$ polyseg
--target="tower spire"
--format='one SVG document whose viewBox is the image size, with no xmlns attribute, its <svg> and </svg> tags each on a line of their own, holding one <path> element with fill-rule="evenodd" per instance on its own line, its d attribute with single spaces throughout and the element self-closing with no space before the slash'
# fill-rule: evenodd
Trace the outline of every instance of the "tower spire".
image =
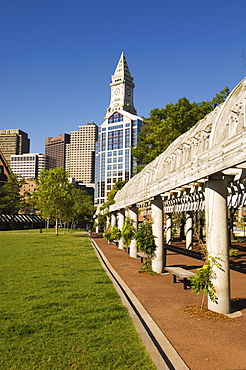
<svg viewBox="0 0 246 370">
<path fill-rule="evenodd" d="M 124 55 L 124 52 L 122 52 L 122 53 L 119 60 L 117 67 L 116 67 L 114 75 L 112 76 L 112 80 L 120 77 L 121 78 L 124 80 L 129 80 L 127 81 L 132 82 L 133 80 L 133 78 L 130 73 L 128 65 L 126 59 Z"/>
<path fill-rule="evenodd" d="M 136 115 L 136 110 L 133 103 L 133 90 L 135 86 L 133 82 L 133 77 L 130 72 L 124 53 L 122 52 L 114 73 L 112 76 L 112 81 L 110 85 L 111 87 L 111 99 L 109 108 L 107 109 L 106 118 L 110 116 L 115 111 L 123 110 Z"/>
</svg>

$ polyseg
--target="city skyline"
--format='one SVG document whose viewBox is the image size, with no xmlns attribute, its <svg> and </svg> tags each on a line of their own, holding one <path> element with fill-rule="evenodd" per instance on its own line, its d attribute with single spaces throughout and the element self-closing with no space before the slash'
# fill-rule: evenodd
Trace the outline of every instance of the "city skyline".
<svg viewBox="0 0 246 370">
<path fill-rule="evenodd" d="M 97 0 L 92 3 L 75 0 L 71 3 L 67 0 L 55 1 L 3 0 L 0 5 L 0 29 L 1 33 L 0 90 L 1 105 L 0 112 L 0 129 L 19 129 L 27 133 L 31 141 L 30 153 L 44 153 L 46 137 L 52 137 L 75 130 L 87 122 L 94 121 L 98 126 L 102 124 L 106 115 L 105 108 L 109 105 L 111 75 L 123 50 L 136 83 L 135 96 L 135 105 L 139 116 L 148 117 L 151 109 L 164 107 L 171 102 L 175 104 L 181 97 L 187 97 L 191 102 L 195 101 L 210 100 L 226 86 L 232 90 L 246 75 L 246 60 L 242 57 L 246 54 L 244 13 L 246 9 L 245 1 L 239 0 L 233 4 L 209 0 L 205 3 L 155 0 L 150 3 L 137 0 L 133 2 L 126 0 L 122 9 L 117 9 L 113 1 L 103 2 Z"/>
</svg>

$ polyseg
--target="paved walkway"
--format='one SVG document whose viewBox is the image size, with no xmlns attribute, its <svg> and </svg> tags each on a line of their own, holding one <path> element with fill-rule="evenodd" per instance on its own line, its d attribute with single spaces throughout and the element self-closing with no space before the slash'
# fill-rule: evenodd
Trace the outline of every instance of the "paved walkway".
<svg viewBox="0 0 246 370">
<path fill-rule="evenodd" d="M 147 315 L 147 320 L 157 326 L 157 332 L 154 336 L 157 346 L 162 343 L 163 347 L 159 352 L 166 362 L 160 360 L 156 354 L 156 348 L 153 352 L 157 362 L 158 369 L 185 369 L 186 364 L 190 370 L 227 370 L 246 369 L 246 274 L 236 271 L 231 271 L 231 286 L 232 310 L 241 310 L 242 316 L 234 319 L 223 321 L 214 319 L 210 320 L 191 316 L 184 311 L 185 307 L 200 304 L 202 298 L 196 296 L 190 289 L 184 291 L 182 283 L 173 284 L 172 276 L 168 274 L 151 275 L 138 273 L 141 264 L 140 260 L 131 258 L 113 244 L 107 242 L 103 239 L 92 236 L 94 241 L 109 263 L 123 282 L 124 287 L 137 298 Z M 193 272 L 202 265 L 202 261 L 185 255 L 178 254 L 172 251 L 168 251 L 167 258 L 167 266 L 183 265 Z M 175 351 L 167 352 L 167 344 L 170 342 L 181 358 L 175 357 Z M 158 332 L 159 328 L 164 335 L 159 337 Z M 166 336 L 168 341 L 161 342 Z M 242 251 L 242 262 L 245 255 Z M 174 361 L 182 361 L 177 363 Z"/>
</svg>

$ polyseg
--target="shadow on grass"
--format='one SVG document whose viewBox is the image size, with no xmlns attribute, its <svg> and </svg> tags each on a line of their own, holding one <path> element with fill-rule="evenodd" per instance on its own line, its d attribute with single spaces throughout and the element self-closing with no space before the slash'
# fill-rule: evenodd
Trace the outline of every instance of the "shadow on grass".
<svg viewBox="0 0 246 370">
<path fill-rule="evenodd" d="M 73 236 L 78 237 L 87 238 L 87 234 L 81 234 L 83 233 L 79 234 L 80 233 L 74 233 Z"/>
</svg>

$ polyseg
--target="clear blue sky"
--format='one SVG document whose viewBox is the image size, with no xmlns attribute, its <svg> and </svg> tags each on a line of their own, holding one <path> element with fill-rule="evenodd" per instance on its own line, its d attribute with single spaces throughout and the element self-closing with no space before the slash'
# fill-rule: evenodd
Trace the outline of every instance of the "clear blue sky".
<svg viewBox="0 0 246 370">
<path fill-rule="evenodd" d="M 186 97 L 191 101 L 209 100 L 227 85 L 231 90 L 246 76 L 246 61 L 241 57 L 242 52 L 246 57 L 246 0 L 123 0 L 0 0 L 0 129 L 18 128 L 28 133 L 31 140 L 31 152 L 44 152 L 45 137 L 77 130 L 78 126 L 92 120 L 99 126 L 103 121 L 110 99 L 110 82 L 121 53 L 124 52 L 135 83 L 135 106 L 139 115 L 147 117 L 151 109 L 163 107 L 170 102 L 175 103 L 182 97 Z"/>
</svg>

